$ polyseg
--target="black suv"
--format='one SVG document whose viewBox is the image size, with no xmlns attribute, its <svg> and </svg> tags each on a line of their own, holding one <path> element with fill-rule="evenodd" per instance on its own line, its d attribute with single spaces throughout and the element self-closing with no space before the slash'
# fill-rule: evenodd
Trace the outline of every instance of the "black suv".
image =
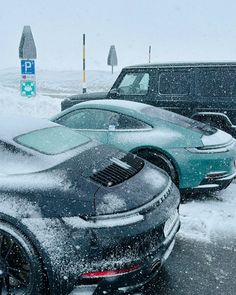
<svg viewBox="0 0 236 295">
<path fill-rule="evenodd" d="M 111 89 L 108 93 L 100 93 L 86 94 L 73 96 L 62 102 L 62 110 L 79 102 L 92 99 L 111 98 L 130 100 L 145 103 L 170 110 L 195 119 L 215 126 L 231 134 L 236 138 L 236 63 L 176 63 L 174 64 L 153 64 L 130 66 L 123 69 Z"/>
</svg>

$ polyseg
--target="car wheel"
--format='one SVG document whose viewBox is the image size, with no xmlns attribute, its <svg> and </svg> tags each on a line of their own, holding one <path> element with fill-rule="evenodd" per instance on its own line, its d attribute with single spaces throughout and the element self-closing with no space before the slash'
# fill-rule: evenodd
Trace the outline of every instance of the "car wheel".
<svg viewBox="0 0 236 295">
<path fill-rule="evenodd" d="M 175 169 L 174 164 L 173 166 L 172 161 L 165 156 L 161 154 L 157 153 L 156 153 L 152 155 L 150 160 L 151 162 L 165 171 L 169 174 L 172 180 L 175 184 L 178 184 L 178 176 Z"/>
<path fill-rule="evenodd" d="M 31 243 L 28 239 L 22 232 L 11 225 L 4 222 L 0 221 L 0 295 L 7 294 L 36 295 L 42 294 L 43 282 L 43 273 L 40 261 L 38 256 L 34 248 Z"/>
</svg>

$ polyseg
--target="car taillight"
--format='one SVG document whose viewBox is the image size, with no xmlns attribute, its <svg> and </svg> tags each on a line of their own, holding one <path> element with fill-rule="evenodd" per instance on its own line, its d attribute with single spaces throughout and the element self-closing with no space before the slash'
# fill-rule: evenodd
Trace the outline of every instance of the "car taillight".
<svg viewBox="0 0 236 295">
<path fill-rule="evenodd" d="M 140 265 L 136 264 L 129 267 L 130 268 L 118 269 L 108 270 L 100 271 L 88 272 L 81 275 L 81 277 L 85 279 L 94 278 L 102 278 L 107 277 L 120 275 L 130 273 L 134 271 L 139 269 L 140 267 Z"/>
<path fill-rule="evenodd" d="M 222 177 L 228 173 L 224 171 L 220 172 L 212 172 L 207 174 L 206 178 L 209 179 L 219 178 Z"/>
</svg>

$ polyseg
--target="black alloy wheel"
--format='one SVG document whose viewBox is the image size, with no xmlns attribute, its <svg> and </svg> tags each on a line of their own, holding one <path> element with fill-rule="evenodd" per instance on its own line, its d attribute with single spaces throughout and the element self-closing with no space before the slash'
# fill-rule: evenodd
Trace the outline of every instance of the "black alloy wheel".
<svg viewBox="0 0 236 295">
<path fill-rule="evenodd" d="M 151 162 L 162 169 L 168 173 L 172 180 L 175 184 L 178 184 L 178 177 L 174 166 L 172 163 L 172 161 L 165 156 L 161 154 L 152 154 L 154 155 L 150 158 L 150 162 Z"/>
<path fill-rule="evenodd" d="M 172 180 L 176 185 L 178 188 L 179 184 L 179 179 L 174 165 L 170 159 L 164 155 L 162 153 L 153 151 L 144 150 L 136 153 L 135 154 L 142 158 L 143 158 L 150 162 L 156 166 L 164 170 L 170 176 Z"/>
<path fill-rule="evenodd" d="M 0 221 L 0 295 L 35 295 L 42 294 L 43 280 L 43 274 L 41 264 L 37 254 L 34 248 L 30 242 L 27 238 L 22 232 L 10 225 L 4 222 Z"/>
</svg>

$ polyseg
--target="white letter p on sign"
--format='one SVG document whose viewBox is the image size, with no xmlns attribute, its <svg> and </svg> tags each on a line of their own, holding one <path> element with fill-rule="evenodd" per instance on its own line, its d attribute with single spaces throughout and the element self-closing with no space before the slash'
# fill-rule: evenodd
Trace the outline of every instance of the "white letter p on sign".
<svg viewBox="0 0 236 295">
<path fill-rule="evenodd" d="M 27 73 L 28 69 L 32 68 L 31 67 L 31 62 L 30 61 L 26 61 L 25 64 L 25 70 Z"/>
</svg>

